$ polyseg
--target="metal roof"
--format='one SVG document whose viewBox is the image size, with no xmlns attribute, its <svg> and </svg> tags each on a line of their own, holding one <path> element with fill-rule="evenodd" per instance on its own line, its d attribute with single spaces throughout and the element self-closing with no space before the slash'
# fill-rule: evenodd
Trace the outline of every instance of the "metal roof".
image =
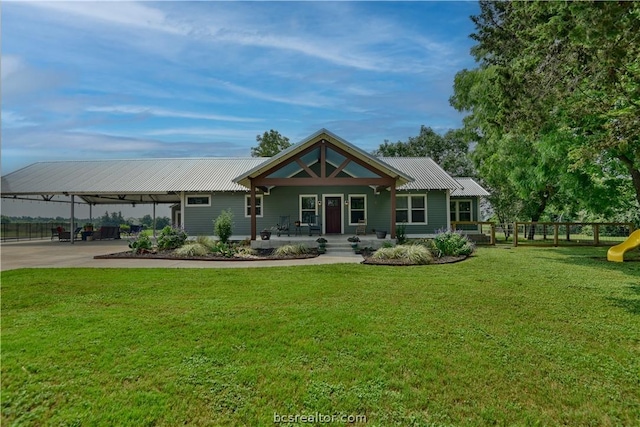
<svg viewBox="0 0 640 427">
<path fill-rule="evenodd" d="M 232 181 L 233 177 L 265 161 L 265 158 L 184 158 L 178 159 L 97 160 L 41 162 L 33 164 L 2 177 L 2 195 L 41 195 L 76 194 L 91 202 L 107 202 L 90 196 L 96 195 L 122 195 L 121 201 L 158 202 L 180 201 L 176 195 L 182 192 L 212 192 L 247 191 L 246 188 Z M 124 195 L 140 195 L 133 198 Z M 144 199 L 143 195 L 155 195 Z"/>
<path fill-rule="evenodd" d="M 180 202 L 179 193 L 247 192 L 248 188 L 243 185 L 248 179 L 295 155 L 320 138 L 325 138 L 383 173 L 395 177 L 399 190 L 452 190 L 452 196 L 486 196 L 490 194 L 471 178 L 453 178 L 431 159 L 426 157 L 418 158 L 401 157 L 376 158 L 322 128 L 310 137 L 271 158 L 201 158 L 56 161 L 36 163 L 1 177 L 2 197 L 30 196 L 77 195 L 89 203 L 145 203 L 154 202 L 169 203 Z"/>
<path fill-rule="evenodd" d="M 415 180 L 399 187 L 398 190 L 453 190 L 461 188 L 461 185 L 430 158 L 426 157 L 388 157 L 379 159 L 397 169 L 401 170 L 406 174 Z"/>
<path fill-rule="evenodd" d="M 480 197 L 485 196 L 489 196 L 490 194 L 472 178 L 468 177 L 458 177 L 460 178 L 455 178 L 460 184 L 463 188 L 452 191 L 451 196 L 458 197 L 463 196 L 461 197 L 468 196 L 466 197 L 478 196 Z"/>
</svg>

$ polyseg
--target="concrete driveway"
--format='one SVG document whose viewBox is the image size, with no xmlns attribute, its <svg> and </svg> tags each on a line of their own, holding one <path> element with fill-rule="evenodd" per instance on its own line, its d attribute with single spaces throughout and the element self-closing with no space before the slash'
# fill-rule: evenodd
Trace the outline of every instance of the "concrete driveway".
<svg viewBox="0 0 640 427">
<path fill-rule="evenodd" d="M 241 268 L 344 263 L 359 263 L 363 260 L 360 255 L 342 256 L 329 256 L 325 254 L 315 258 L 298 260 L 240 261 L 190 261 L 147 259 L 94 259 L 93 256 L 121 252 L 128 250 L 128 242 L 124 240 L 92 241 L 78 241 L 74 243 L 44 240 L 37 241 L 3 242 L 0 246 L 0 270 L 4 271 L 22 268 L 59 268 L 78 267 L 101 268 Z"/>
</svg>

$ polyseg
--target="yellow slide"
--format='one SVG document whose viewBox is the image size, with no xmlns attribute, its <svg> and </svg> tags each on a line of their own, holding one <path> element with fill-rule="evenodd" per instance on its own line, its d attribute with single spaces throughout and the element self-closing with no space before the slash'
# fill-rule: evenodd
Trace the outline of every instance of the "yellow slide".
<svg viewBox="0 0 640 427">
<path fill-rule="evenodd" d="M 622 243 L 617 245 L 610 248 L 607 253 L 607 257 L 608 261 L 619 262 L 624 262 L 624 253 L 635 248 L 640 247 L 640 229 L 635 231 Z"/>
</svg>

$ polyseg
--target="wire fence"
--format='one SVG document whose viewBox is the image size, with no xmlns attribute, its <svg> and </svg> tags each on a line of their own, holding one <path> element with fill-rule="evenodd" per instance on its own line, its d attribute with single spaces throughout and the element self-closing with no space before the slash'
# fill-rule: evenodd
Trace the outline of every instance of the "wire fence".
<svg viewBox="0 0 640 427">
<path fill-rule="evenodd" d="M 485 244 L 490 245 L 496 245 L 496 224 L 492 222 L 468 221 L 451 221 L 451 227 L 453 231 L 459 231 L 464 234 L 476 244 L 481 245 Z"/>
<path fill-rule="evenodd" d="M 513 230 L 513 245 L 563 246 L 568 245 L 586 246 L 590 245 L 599 246 L 609 246 L 621 243 L 632 233 L 634 228 L 632 223 L 611 222 L 593 223 L 572 223 L 564 222 L 560 223 L 548 222 L 515 222 Z"/>
<path fill-rule="evenodd" d="M 11 241 L 52 239 L 57 236 L 57 227 L 61 227 L 66 230 L 70 230 L 70 224 L 63 222 L 50 222 L 46 223 L 0 223 L 0 241 Z"/>
</svg>

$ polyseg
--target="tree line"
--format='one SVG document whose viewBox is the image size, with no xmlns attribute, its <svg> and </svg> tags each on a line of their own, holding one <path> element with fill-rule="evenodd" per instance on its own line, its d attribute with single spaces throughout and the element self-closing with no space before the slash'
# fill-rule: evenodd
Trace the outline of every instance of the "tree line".
<svg viewBox="0 0 640 427">
<path fill-rule="evenodd" d="M 505 224 L 518 220 L 631 221 L 640 227 L 640 2 L 500 2 L 481 0 L 479 14 L 471 17 L 476 31 L 469 36 L 476 42 L 471 52 L 477 63 L 476 68 L 462 70 L 456 74 L 450 105 L 466 114 L 462 127 L 440 135 L 427 126 L 421 126 L 418 135 L 399 142 L 384 141 L 372 154 L 385 157 L 430 156 L 452 176 L 472 176 L 491 192 L 489 199 L 495 220 Z M 273 156 L 290 145 L 287 138 L 272 130 L 256 137 L 259 146 L 252 150 L 252 155 Z"/>
<path fill-rule="evenodd" d="M 104 215 L 94 218 L 75 218 L 75 223 L 79 226 L 89 223 L 94 225 L 97 228 L 103 226 L 142 225 L 149 229 L 153 227 L 153 217 L 147 214 L 139 218 L 124 218 L 120 212 L 110 212 L 106 211 Z M 70 218 L 61 216 L 53 217 L 10 216 L 2 215 L 1 219 L 2 223 L 62 223 L 69 222 Z M 172 225 L 169 217 L 164 216 L 162 217 L 156 217 L 156 228 L 161 229 L 168 225 Z"/>
</svg>

